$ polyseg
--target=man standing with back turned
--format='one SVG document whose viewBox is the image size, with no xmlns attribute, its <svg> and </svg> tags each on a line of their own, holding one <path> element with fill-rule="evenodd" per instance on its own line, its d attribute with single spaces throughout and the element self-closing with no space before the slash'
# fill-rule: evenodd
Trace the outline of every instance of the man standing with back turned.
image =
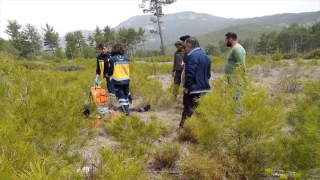
<svg viewBox="0 0 320 180">
<path fill-rule="evenodd" d="M 246 68 L 245 62 L 246 52 L 244 48 L 238 43 L 236 34 L 232 32 L 228 32 L 225 36 L 225 42 L 228 47 L 232 47 L 228 55 L 225 66 L 225 74 L 227 77 L 229 86 L 233 84 L 231 83 L 237 83 L 237 90 L 235 99 L 237 100 L 238 106 L 236 113 L 240 114 L 242 112 L 242 108 L 239 102 L 239 101 L 241 97 L 242 86 L 241 79 L 237 79 L 240 77 L 244 79 L 242 80 L 245 80 L 245 76 Z M 243 74 L 238 75 L 234 76 L 234 71 L 236 67 L 241 67 L 243 71 Z"/>
</svg>

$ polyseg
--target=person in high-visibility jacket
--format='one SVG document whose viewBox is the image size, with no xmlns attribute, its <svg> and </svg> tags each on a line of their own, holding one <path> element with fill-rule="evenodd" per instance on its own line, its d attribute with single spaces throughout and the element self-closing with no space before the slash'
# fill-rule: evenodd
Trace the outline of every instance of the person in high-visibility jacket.
<svg viewBox="0 0 320 180">
<path fill-rule="evenodd" d="M 111 65 L 108 72 L 108 76 L 111 77 L 111 81 L 113 84 L 116 96 L 118 99 L 119 103 L 126 114 L 127 116 L 130 115 L 129 102 L 129 97 L 130 93 L 129 89 L 130 81 L 130 62 L 129 57 L 125 55 L 125 51 L 123 47 L 119 44 L 117 44 L 112 47 L 111 56 Z"/>
<path fill-rule="evenodd" d="M 100 53 L 97 57 L 96 75 L 94 81 L 95 84 L 98 84 L 98 79 L 100 75 L 102 77 L 100 78 L 105 78 L 109 68 L 110 68 L 111 63 L 110 60 L 110 54 L 106 45 L 104 44 L 99 44 L 98 46 Z M 107 89 L 109 94 L 109 96 L 114 96 L 115 94 L 112 82 L 111 83 L 110 78 L 106 78 Z"/>
</svg>

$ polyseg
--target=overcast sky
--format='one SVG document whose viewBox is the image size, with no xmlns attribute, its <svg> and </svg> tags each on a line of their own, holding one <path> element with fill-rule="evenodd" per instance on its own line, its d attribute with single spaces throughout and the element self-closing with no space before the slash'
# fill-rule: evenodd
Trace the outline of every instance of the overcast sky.
<svg viewBox="0 0 320 180">
<path fill-rule="evenodd" d="M 0 37 L 8 40 L 8 35 L 4 33 L 9 20 L 17 20 L 18 23 L 24 26 L 28 23 L 35 26 L 40 30 L 47 23 L 51 26 L 62 36 L 66 33 L 78 30 L 94 30 L 96 26 L 102 28 L 108 25 L 113 27 L 135 15 L 143 15 L 142 10 L 138 6 L 143 0 L 54 0 L 0 0 Z M 192 11 L 200 13 L 206 13 L 225 18 L 246 18 L 283 13 L 294 13 L 320 11 L 320 0 L 271 0 L 267 1 L 263 0 L 178 0 L 174 4 L 164 7 L 164 13 L 166 14 L 184 11 Z"/>
</svg>

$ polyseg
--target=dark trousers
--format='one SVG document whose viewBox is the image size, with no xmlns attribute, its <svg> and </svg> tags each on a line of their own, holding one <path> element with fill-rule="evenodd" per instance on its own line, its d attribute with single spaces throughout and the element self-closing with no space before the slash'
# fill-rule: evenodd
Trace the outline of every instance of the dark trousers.
<svg viewBox="0 0 320 180">
<path fill-rule="evenodd" d="M 178 85 L 180 85 L 181 81 L 181 77 L 182 71 L 175 71 L 174 79 L 174 83 Z"/>
<path fill-rule="evenodd" d="M 115 91 L 112 81 L 107 78 L 106 83 L 107 81 L 107 87 L 108 93 L 116 94 L 115 93 Z M 129 91 L 128 100 L 129 98 L 129 103 L 132 104 L 132 97 L 130 92 Z"/>
<path fill-rule="evenodd" d="M 106 78 L 106 81 L 108 93 L 116 94 L 115 93 L 115 92 L 113 84 L 111 80 L 109 79 L 111 78 Z"/>
<path fill-rule="evenodd" d="M 130 115 L 129 102 L 129 84 L 125 85 L 112 85 L 114 86 L 115 94 L 118 99 L 119 103 L 123 110 L 126 114 L 126 115 Z"/>
<path fill-rule="evenodd" d="M 184 92 L 183 99 L 183 110 L 180 124 L 179 125 L 182 129 L 184 124 L 184 123 L 187 118 L 192 116 L 194 110 L 198 105 L 197 99 L 202 95 L 203 95 L 203 93 L 197 94 L 185 94 Z"/>
</svg>

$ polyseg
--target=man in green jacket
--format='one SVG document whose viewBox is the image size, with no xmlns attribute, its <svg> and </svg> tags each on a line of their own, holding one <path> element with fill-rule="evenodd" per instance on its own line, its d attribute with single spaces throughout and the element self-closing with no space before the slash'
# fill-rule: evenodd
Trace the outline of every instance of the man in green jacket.
<svg viewBox="0 0 320 180">
<path fill-rule="evenodd" d="M 244 48 L 238 43 L 236 34 L 232 32 L 228 32 L 225 36 L 225 42 L 228 47 L 232 47 L 228 55 L 225 65 L 225 76 L 226 74 L 228 80 L 228 84 L 231 85 L 235 80 L 237 83 L 237 90 L 235 99 L 236 99 L 238 104 L 238 108 L 235 113 L 241 113 L 242 109 L 239 103 L 242 93 L 242 80 L 246 81 L 245 77 L 246 67 L 245 62 L 246 56 L 246 52 Z M 240 73 L 242 74 L 233 74 L 235 73 L 235 69 L 239 67 L 240 69 Z M 244 79 L 239 79 L 239 78 L 243 78 Z"/>
</svg>

